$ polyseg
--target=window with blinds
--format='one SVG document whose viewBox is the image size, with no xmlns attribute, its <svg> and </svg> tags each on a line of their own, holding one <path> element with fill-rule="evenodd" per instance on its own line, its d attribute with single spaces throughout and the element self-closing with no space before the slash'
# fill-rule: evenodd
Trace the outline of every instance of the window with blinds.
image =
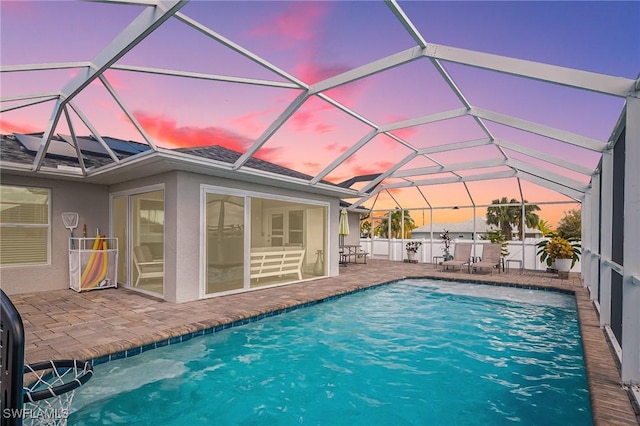
<svg viewBox="0 0 640 426">
<path fill-rule="evenodd" d="M 0 185 L 0 266 L 45 264 L 49 263 L 50 207 L 50 190 L 41 188 Z"/>
</svg>

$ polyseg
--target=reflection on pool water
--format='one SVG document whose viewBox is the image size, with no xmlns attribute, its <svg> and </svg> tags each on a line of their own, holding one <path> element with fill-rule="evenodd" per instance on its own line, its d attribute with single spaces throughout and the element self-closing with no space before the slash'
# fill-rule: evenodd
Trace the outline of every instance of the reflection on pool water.
<svg viewBox="0 0 640 426">
<path fill-rule="evenodd" d="M 211 425 L 260 424 L 271 425 L 312 424 L 390 425 L 411 424 L 448 425 L 495 425 L 519 423 L 529 425 L 591 425 L 592 419 L 574 296 L 544 291 L 423 279 L 400 281 L 210 335 L 97 366 L 94 377 L 76 393 L 69 424 L 88 425 Z"/>
</svg>

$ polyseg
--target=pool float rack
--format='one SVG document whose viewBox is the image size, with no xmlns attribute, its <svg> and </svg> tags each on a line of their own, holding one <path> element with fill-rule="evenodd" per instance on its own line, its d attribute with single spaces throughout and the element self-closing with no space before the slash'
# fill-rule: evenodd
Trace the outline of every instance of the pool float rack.
<svg viewBox="0 0 640 426">
<path fill-rule="evenodd" d="M 108 238 L 103 235 L 97 235 L 96 237 L 90 238 L 70 238 L 69 245 L 69 256 L 70 288 L 78 292 L 98 289 L 113 288 L 117 287 L 117 268 L 118 242 L 117 238 Z"/>
</svg>

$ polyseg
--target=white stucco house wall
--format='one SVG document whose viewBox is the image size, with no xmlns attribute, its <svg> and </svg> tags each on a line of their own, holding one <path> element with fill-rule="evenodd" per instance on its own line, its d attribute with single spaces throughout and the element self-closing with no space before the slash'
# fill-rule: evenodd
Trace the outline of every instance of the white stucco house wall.
<svg viewBox="0 0 640 426">
<path fill-rule="evenodd" d="M 341 197 L 353 196 L 353 191 L 325 182 L 310 186 L 310 177 L 292 170 L 254 158 L 249 159 L 246 167 L 234 170 L 233 163 L 241 154 L 218 146 L 175 150 L 160 148 L 156 151 L 135 142 L 104 138 L 111 152 L 99 152 L 102 145 L 92 137 L 80 138 L 86 174 L 73 156 L 64 151 L 64 137 L 56 137 L 38 169 L 34 170 L 33 137 L 39 142 L 41 135 L 2 135 L 0 164 L 2 205 L 0 221 L 5 237 L 1 242 L 3 252 L 27 253 L 31 250 L 20 236 L 34 227 L 40 230 L 36 242 L 41 257 L 15 256 L 0 266 L 3 290 L 9 294 L 69 288 L 69 230 L 65 228 L 60 215 L 64 212 L 78 212 L 79 226 L 74 235 L 80 237 L 85 224 L 90 238 L 97 233 L 119 239 L 117 284 L 173 302 L 179 302 L 330 276 L 338 275 L 338 225 Z M 299 253 L 300 266 L 280 274 L 270 274 L 255 260 L 264 253 L 275 251 Z M 161 278 L 139 273 L 134 253 L 142 245 L 159 265 Z M 36 225 L 28 221 L 26 211 L 37 211 L 40 217 Z M 26 200 L 35 198 L 34 193 L 39 196 L 37 206 Z M 353 223 L 353 236 L 358 236 L 357 225 Z"/>
</svg>

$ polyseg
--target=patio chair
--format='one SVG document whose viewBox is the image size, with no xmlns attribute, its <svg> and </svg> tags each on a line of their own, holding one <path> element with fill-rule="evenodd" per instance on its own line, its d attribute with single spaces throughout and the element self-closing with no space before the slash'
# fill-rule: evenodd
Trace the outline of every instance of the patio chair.
<svg viewBox="0 0 640 426">
<path fill-rule="evenodd" d="M 483 251 L 481 261 L 470 264 L 470 273 L 477 269 L 490 269 L 492 273 L 493 268 L 497 267 L 499 274 L 500 272 L 501 259 L 502 253 L 501 254 L 502 248 L 501 244 L 487 244 L 483 246 Z"/>
<path fill-rule="evenodd" d="M 144 245 L 134 247 L 133 252 L 133 256 L 134 264 L 138 273 L 138 275 L 134 287 L 137 287 L 140 281 L 144 279 L 155 278 L 163 278 L 163 260 L 154 260 L 149 247 Z"/>
<path fill-rule="evenodd" d="M 469 265 L 471 258 L 472 243 L 457 243 L 454 248 L 454 253 L 453 258 L 454 259 L 442 262 L 443 271 L 449 269 L 456 270 L 461 270 L 463 265 Z"/>
</svg>

